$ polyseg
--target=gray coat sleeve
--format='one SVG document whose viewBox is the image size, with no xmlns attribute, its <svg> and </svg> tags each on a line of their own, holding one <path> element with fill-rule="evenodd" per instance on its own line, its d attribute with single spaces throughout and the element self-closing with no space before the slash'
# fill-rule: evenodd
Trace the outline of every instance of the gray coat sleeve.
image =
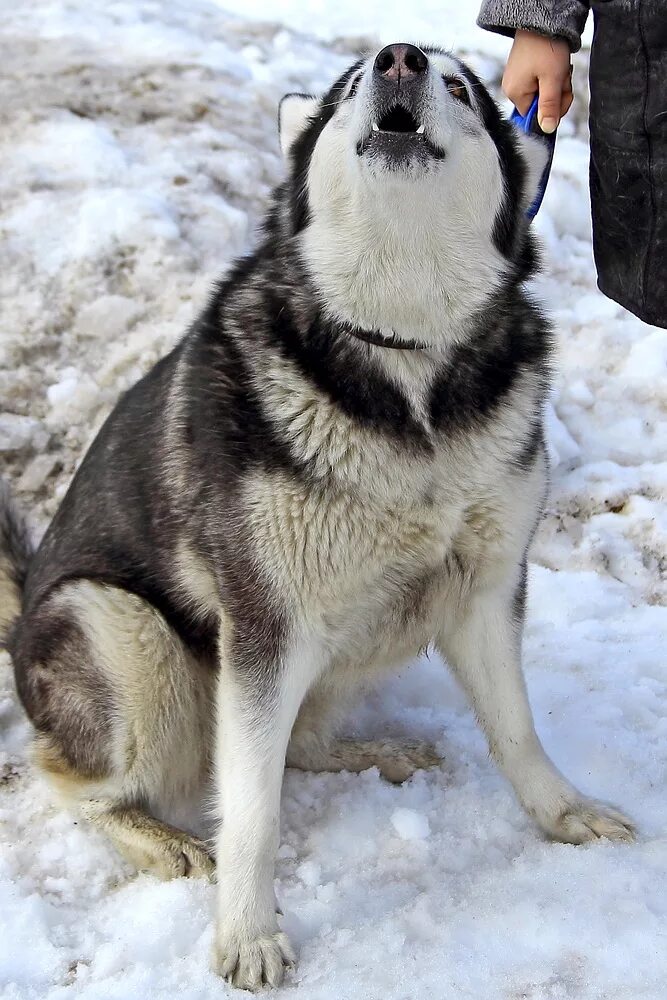
<svg viewBox="0 0 667 1000">
<path fill-rule="evenodd" d="M 572 51 L 577 51 L 581 45 L 581 37 L 590 7 L 590 0 L 484 0 L 477 21 L 479 27 L 512 36 L 519 29 L 532 31 L 549 36 L 560 36 L 567 40 Z"/>
</svg>

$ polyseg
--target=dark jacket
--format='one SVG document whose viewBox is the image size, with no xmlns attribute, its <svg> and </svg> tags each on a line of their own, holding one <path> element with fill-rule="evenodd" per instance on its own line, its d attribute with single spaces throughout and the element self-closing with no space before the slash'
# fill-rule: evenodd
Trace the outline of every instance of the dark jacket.
<svg viewBox="0 0 667 1000">
<path fill-rule="evenodd" d="M 574 52 L 580 47 L 580 37 L 590 8 L 594 15 L 594 34 L 590 63 L 590 127 L 591 145 L 590 178 L 593 225 L 593 245 L 600 290 L 650 324 L 667 328 L 667 0 L 566 0 L 484 0 L 478 19 L 479 26 L 510 35 L 520 28 L 565 38 Z"/>
</svg>

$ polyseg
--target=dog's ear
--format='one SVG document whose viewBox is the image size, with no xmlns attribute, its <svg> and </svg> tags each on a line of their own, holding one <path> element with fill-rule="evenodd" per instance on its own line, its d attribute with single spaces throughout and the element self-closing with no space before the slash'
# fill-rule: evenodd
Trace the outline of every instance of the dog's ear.
<svg viewBox="0 0 667 1000">
<path fill-rule="evenodd" d="M 519 148 L 527 170 L 522 207 L 526 210 L 531 206 L 538 192 L 543 171 L 548 161 L 549 151 L 544 141 L 538 137 L 526 133 L 515 127 L 516 134 L 519 142 Z"/>
<path fill-rule="evenodd" d="M 295 140 L 306 125 L 308 119 L 315 111 L 318 104 L 318 99 L 312 95 L 293 93 L 287 95 L 281 100 L 279 108 L 279 136 L 282 153 L 286 157 Z"/>
</svg>

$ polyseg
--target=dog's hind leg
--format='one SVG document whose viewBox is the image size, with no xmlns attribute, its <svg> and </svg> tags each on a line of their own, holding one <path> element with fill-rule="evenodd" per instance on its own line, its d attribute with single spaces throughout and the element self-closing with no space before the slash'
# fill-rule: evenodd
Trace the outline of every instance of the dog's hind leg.
<svg viewBox="0 0 667 1000">
<path fill-rule="evenodd" d="M 338 738 L 333 735 L 332 726 L 344 702 L 337 701 L 337 693 L 324 685 L 312 692 L 303 705 L 294 727 L 287 752 L 286 766 L 313 772 L 333 772 L 348 771 L 357 773 L 376 767 L 384 778 L 394 783 L 402 783 L 419 770 L 441 766 L 442 760 L 433 746 L 425 741 L 389 737 L 372 739 Z"/>
<path fill-rule="evenodd" d="M 205 843 L 201 840 L 154 818 L 140 808 L 120 805 L 104 800 L 87 799 L 81 805 L 81 814 L 93 825 L 106 834 L 120 853 L 138 870 L 149 871 L 165 880 L 181 876 L 214 878 L 215 865 Z"/>
<path fill-rule="evenodd" d="M 366 739 L 336 738 L 323 744 L 316 735 L 307 740 L 296 740 L 290 747 L 287 758 L 287 765 L 302 770 L 317 772 L 333 772 L 348 771 L 357 773 L 376 767 L 389 782 L 401 784 L 419 770 L 432 768 L 441 765 L 442 761 L 434 747 L 425 741 L 391 738 Z"/>
<path fill-rule="evenodd" d="M 67 803 L 103 832 L 132 864 L 168 879 L 177 875 L 212 875 L 214 864 L 203 842 L 151 816 L 151 811 L 169 808 L 200 791 L 209 771 L 213 670 L 193 657 L 159 613 L 145 601 L 121 589 L 84 580 L 64 584 L 23 623 L 13 651 L 19 692 L 37 729 L 34 751 L 34 762 Z"/>
</svg>

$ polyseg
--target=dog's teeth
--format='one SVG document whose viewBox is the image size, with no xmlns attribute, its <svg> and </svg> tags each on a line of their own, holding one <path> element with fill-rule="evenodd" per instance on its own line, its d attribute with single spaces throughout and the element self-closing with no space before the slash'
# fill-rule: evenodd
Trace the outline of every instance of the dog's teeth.
<svg viewBox="0 0 667 1000">
<path fill-rule="evenodd" d="M 424 134 L 425 130 L 425 126 L 424 125 L 420 125 L 416 130 L 416 134 Z"/>
<path fill-rule="evenodd" d="M 379 127 L 377 123 L 375 122 L 373 123 L 372 124 L 372 129 L 374 132 L 378 132 L 379 131 Z"/>
</svg>

